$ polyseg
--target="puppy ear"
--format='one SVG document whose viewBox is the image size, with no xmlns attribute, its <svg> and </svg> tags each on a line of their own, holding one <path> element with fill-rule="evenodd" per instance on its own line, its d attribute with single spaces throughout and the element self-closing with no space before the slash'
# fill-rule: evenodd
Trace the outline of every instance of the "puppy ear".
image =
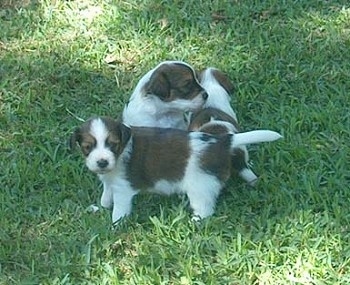
<svg viewBox="0 0 350 285">
<path fill-rule="evenodd" d="M 165 99 L 169 97 L 170 95 L 170 84 L 166 75 L 170 67 L 167 65 L 162 65 L 153 72 L 149 81 L 145 86 L 146 94 L 153 94 L 161 98 L 161 99 Z"/>
<path fill-rule="evenodd" d="M 215 78 L 224 88 L 229 94 L 231 94 L 235 92 L 235 87 L 226 74 L 221 71 L 217 69 L 214 69 L 213 71 L 213 75 Z"/>
<path fill-rule="evenodd" d="M 210 115 L 206 114 L 207 113 L 203 111 L 199 111 L 197 112 L 192 114 L 188 130 L 193 131 L 198 131 L 202 125 L 203 125 L 209 122 L 210 120 Z"/>
<path fill-rule="evenodd" d="M 80 137 L 79 139 L 80 135 L 80 128 L 76 128 L 75 130 L 70 137 L 68 142 L 68 146 L 71 151 L 74 151 L 77 145 L 78 142 L 79 144 Z"/>
<path fill-rule="evenodd" d="M 201 82 L 203 77 L 203 72 L 204 74 L 205 69 L 200 69 L 202 70 L 195 70 L 195 74 L 198 81 Z"/>
<path fill-rule="evenodd" d="M 120 136 L 120 140 L 121 144 L 123 147 L 123 149 L 129 140 L 131 136 L 131 128 L 122 123 L 120 123 L 119 132 Z"/>
</svg>

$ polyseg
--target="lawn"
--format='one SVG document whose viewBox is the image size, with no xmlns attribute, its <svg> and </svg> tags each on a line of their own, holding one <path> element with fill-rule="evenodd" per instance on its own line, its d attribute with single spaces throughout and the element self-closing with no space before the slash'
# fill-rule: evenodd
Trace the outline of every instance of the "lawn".
<svg viewBox="0 0 350 285">
<path fill-rule="evenodd" d="M 17 1 L 5 0 L 0 6 L 0 284 L 198 284 L 264 285 L 289 284 L 350 284 L 350 143 L 350 6 L 347 1 L 292 0 L 172 1 L 151 0 L 107 1 L 89 0 L 69 1 L 59 0 Z M 79 153 L 71 153 L 67 148 L 67 141 L 72 131 L 84 120 L 96 114 L 118 116 L 140 77 L 151 68 L 165 59 L 184 60 L 199 69 L 212 65 L 227 72 L 237 87 L 232 103 L 243 129 L 267 128 L 281 132 L 285 138 L 281 141 L 249 147 L 253 170 L 260 175 L 260 182 L 253 190 L 237 177 L 232 177 L 218 201 L 215 215 L 198 224 L 192 223 L 186 198 L 145 195 L 136 197 L 133 214 L 112 230 L 110 211 L 103 209 L 96 213 L 90 213 L 87 206 L 98 203 L 102 189 L 97 178 L 87 170 Z"/>
</svg>

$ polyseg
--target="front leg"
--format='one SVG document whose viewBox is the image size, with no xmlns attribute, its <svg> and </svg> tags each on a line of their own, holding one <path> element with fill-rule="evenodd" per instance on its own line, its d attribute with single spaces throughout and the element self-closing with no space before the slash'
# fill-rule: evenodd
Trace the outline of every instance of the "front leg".
<svg viewBox="0 0 350 285">
<path fill-rule="evenodd" d="M 120 219 L 130 214 L 132 209 L 132 197 L 138 193 L 138 191 L 133 189 L 132 188 L 127 181 L 120 181 L 123 183 L 117 183 L 117 185 L 114 185 L 113 190 L 113 205 L 112 220 L 113 224 L 117 223 Z"/>
<path fill-rule="evenodd" d="M 101 198 L 101 206 L 108 209 L 112 208 L 113 204 L 113 193 L 112 188 L 110 184 L 106 182 L 103 182 L 103 192 Z"/>
</svg>

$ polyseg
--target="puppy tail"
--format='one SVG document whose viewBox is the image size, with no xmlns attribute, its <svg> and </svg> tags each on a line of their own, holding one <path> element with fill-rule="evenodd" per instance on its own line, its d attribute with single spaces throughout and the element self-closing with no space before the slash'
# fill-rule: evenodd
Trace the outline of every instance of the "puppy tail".
<svg viewBox="0 0 350 285">
<path fill-rule="evenodd" d="M 243 145 L 251 144 L 274 141 L 282 138 L 282 136 L 278 133 L 273 131 L 267 130 L 256 130 L 252 131 L 233 134 L 232 144 L 232 148 L 234 148 Z"/>
</svg>

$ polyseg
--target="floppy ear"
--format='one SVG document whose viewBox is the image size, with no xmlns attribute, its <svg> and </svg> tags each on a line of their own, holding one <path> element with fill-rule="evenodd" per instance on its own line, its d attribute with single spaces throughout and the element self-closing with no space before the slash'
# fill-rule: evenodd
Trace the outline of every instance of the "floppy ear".
<svg viewBox="0 0 350 285">
<path fill-rule="evenodd" d="M 145 88 L 146 92 L 146 94 L 153 94 L 161 98 L 161 99 L 165 99 L 169 97 L 170 95 L 170 84 L 166 75 L 168 71 L 166 70 L 170 68 L 168 67 L 170 66 L 164 65 L 156 69 L 151 76 L 151 77 Z"/>
<path fill-rule="evenodd" d="M 78 142 L 79 144 L 80 136 L 80 128 L 76 128 L 75 130 L 70 137 L 68 143 L 69 149 L 72 151 L 74 151 L 77 144 Z"/>
<path fill-rule="evenodd" d="M 235 92 L 235 87 L 226 74 L 221 71 L 217 69 L 214 69 L 213 72 L 213 74 L 215 78 L 224 88 L 229 94 L 231 94 Z"/>
<path fill-rule="evenodd" d="M 205 69 L 200 69 L 202 70 L 195 70 L 195 74 L 198 81 L 201 82 L 203 77 L 203 72 L 204 74 Z"/>
<path fill-rule="evenodd" d="M 119 126 L 119 132 L 120 142 L 123 149 L 129 140 L 131 136 L 131 129 L 129 127 L 122 123 L 120 123 Z"/>
</svg>

